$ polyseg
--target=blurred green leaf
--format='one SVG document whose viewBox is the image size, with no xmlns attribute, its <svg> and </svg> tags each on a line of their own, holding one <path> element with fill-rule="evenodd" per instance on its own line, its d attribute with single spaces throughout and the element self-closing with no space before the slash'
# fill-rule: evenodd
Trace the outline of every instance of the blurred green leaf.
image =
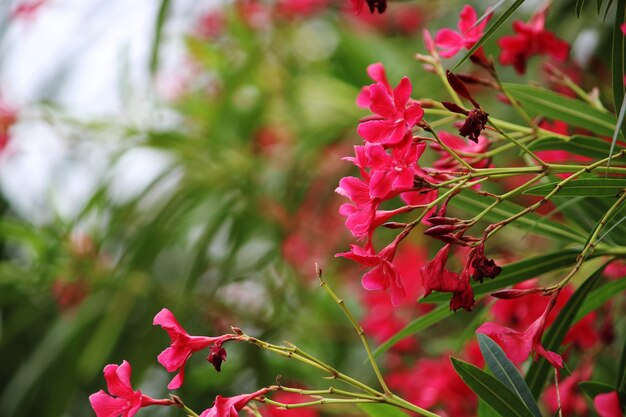
<svg viewBox="0 0 626 417">
<path fill-rule="evenodd" d="M 609 153 L 612 145 L 606 141 L 596 137 L 580 135 L 574 135 L 566 139 L 556 137 L 550 137 L 542 138 L 532 142 L 528 148 L 534 151 L 555 150 L 562 150 L 574 154 L 596 159 L 606 158 Z"/>
<path fill-rule="evenodd" d="M 626 188 L 626 179 L 622 178 L 589 178 L 571 181 L 561 187 L 555 196 L 560 197 L 575 197 L 579 196 L 586 197 L 592 197 L 615 198 Z M 556 181 L 550 183 L 544 184 L 527 189 L 524 194 L 544 196 L 552 192 L 561 181 Z"/>
<path fill-rule="evenodd" d="M 533 115 L 541 115 L 554 120 L 561 120 L 573 126 L 580 127 L 593 132 L 599 135 L 608 136 L 612 135 L 616 121 L 615 116 L 593 107 L 585 102 L 567 97 L 541 87 L 531 86 L 520 84 L 507 84 L 503 85 L 509 94 L 523 105 L 526 111 Z"/>
<path fill-rule="evenodd" d="M 471 364 L 465 362 L 451 356 L 452 363 L 456 371 L 463 380 L 478 396 L 495 411 L 504 417 L 533 417 L 533 415 L 519 398 L 514 394 L 502 383 L 494 377 Z"/>
<path fill-rule="evenodd" d="M 623 293 L 626 289 L 626 278 L 607 282 L 594 290 L 586 297 L 582 305 L 578 311 L 574 319 L 573 323 L 577 322 L 593 311 L 595 311 L 603 305 L 610 299 Z"/>
<path fill-rule="evenodd" d="M 599 394 L 610 392 L 615 390 L 615 387 L 608 384 L 594 381 L 585 381 L 578 384 L 578 387 L 587 395 L 592 399 Z"/>
</svg>

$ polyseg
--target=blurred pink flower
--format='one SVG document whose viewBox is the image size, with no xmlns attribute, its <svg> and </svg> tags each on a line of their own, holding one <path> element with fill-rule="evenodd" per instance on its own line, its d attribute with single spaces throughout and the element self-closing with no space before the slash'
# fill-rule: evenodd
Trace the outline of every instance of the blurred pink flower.
<svg viewBox="0 0 626 417">
<path fill-rule="evenodd" d="M 271 390 L 269 388 L 263 388 L 253 393 L 240 395 L 233 397 L 223 397 L 219 395 L 216 397 L 213 407 L 202 412 L 199 417 L 238 417 L 238 412 L 242 409 L 251 401 L 256 398 L 264 395 Z"/>
<path fill-rule="evenodd" d="M 623 417 L 624 413 L 622 411 L 620 404 L 619 397 L 617 391 L 612 391 L 610 392 L 597 395 L 594 399 L 594 406 L 600 417 Z"/>
<path fill-rule="evenodd" d="M 170 406 L 175 404 L 172 400 L 166 399 L 154 399 L 148 396 L 142 394 L 140 390 L 134 391 L 131 386 L 130 380 L 131 372 L 131 366 L 127 361 L 123 361 L 121 365 L 110 364 L 104 367 L 104 375 L 110 395 L 102 390 L 93 394 L 88 398 L 95 412 L 97 417 L 133 417 L 139 409 L 143 407 L 154 405 Z"/>
<path fill-rule="evenodd" d="M 450 58 L 457 54 L 460 50 L 464 48 L 468 50 L 472 48 L 482 35 L 487 24 L 491 17 L 491 13 L 477 25 L 478 18 L 475 10 L 470 5 L 465 5 L 460 14 L 460 20 L 458 24 L 458 32 L 451 29 L 445 28 L 438 31 L 435 37 L 435 44 L 440 50 L 440 55 L 445 58 Z"/>
</svg>

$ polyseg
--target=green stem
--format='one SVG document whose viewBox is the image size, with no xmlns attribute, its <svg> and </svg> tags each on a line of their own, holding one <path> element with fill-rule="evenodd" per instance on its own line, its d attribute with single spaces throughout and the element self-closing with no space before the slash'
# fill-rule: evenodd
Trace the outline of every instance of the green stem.
<svg viewBox="0 0 626 417">
<path fill-rule="evenodd" d="M 613 215 L 621 206 L 626 200 L 626 188 L 617 200 L 603 216 L 591 235 L 581 253 L 577 256 L 576 263 L 572 269 L 554 288 L 556 290 L 563 288 L 578 271 L 584 262 L 593 251 L 594 251 L 600 231 L 604 228 L 609 220 Z"/>
<path fill-rule="evenodd" d="M 493 120 L 489 120 L 489 124 L 501 135 L 507 139 L 521 149 L 536 161 L 540 166 L 545 167 L 546 163 L 542 160 L 523 143 L 519 141 L 502 130 Z"/>
<path fill-rule="evenodd" d="M 425 128 L 425 130 L 429 131 L 433 136 L 439 145 L 447 152 L 452 156 L 463 166 L 469 171 L 471 172 L 475 169 L 470 165 L 463 159 L 453 150 L 449 147 L 442 141 L 434 130 L 429 128 Z"/>
<path fill-rule="evenodd" d="M 316 264 L 316 269 L 317 275 L 320 281 L 320 286 L 324 288 L 329 295 L 340 307 L 353 326 L 359 336 L 366 351 L 368 358 L 376 376 L 385 394 L 389 396 L 393 395 L 385 382 L 381 372 L 372 354 L 371 349 L 362 326 L 358 323 L 345 303 L 343 299 L 339 298 L 324 279 L 321 268 Z"/>
</svg>

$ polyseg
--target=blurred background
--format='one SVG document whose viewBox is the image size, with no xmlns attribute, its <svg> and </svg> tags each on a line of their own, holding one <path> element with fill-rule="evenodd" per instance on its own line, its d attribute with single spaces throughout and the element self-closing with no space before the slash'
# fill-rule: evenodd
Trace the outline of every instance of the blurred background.
<svg viewBox="0 0 626 417">
<path fill-rule="evenodd" d="M 92 416 L 87 396 L 105 387 L 101 372 L 104 365 L 128 360 L 133 366 L 133 386 L 156 399 L 168 395 L 164 388 L 171 377 L 156 361 L 156 355 L 170 343 L 164 331 L 150 324 L 161 307 L 170 308 L 190 334 L 218 336 L 235 325 L 260 338 L 277 343 L 286 338 L 342 369 L 366 380 L 370 377 L 358 339 L 339 310 L 317 286 L 313 263 L 320 262 L 328 277 L 381 342 L 429 307 L 412 304 L 392 311 L 386 294 L 365 293 L 360 286 L 360 273 L 354 265 L 332 258 L 352 241 L 337 211 L 342 199 L 333 192 L 340 177 L 350 174 L 350 164 L 341 161 L 359 141 L 355 127 L 366 113 L 354 104 L 360 87 L 371 82 L 365 70 L 370 63 L 383 62 L 393 85 L 405 74 L 414 82 L 414 97 L 444 98 L 440 84 L 413 59 L 416 52 L 424 53 L 421 29 L 455 28 L 463 1 L 392 2 L 384 15 L 354 14 L 347 0 L 207 1 L 185 0 L 2 0 L 0 8 L 0 416 Z M 273 383 L 278 374 L 294 385 L 324 387 L 319 373 L 246 346 L 231 345 L 222 373 L 216 373 L 200 354 L 188 366 L 185 386 L 177 393 L 197 412 L 207 408 L 216 394 L 234 395 Z M 573 45 L 572 64 L 582 85 L 591 88 L 606 70 L 610 26 L 592 12 L 576 20 L 572 1 L 555 1 L 549 25 Z M 454 323 L 447 322 L 399 345 L 399 350 L 427 356 L 464 348 L 457 335 L 473 317 L 459 313 Z M 398 257 L 410 267 L 435 253 L 416 236 Z M 534 242 L 511 236 L 507 252 L 529 253 Z M 359 415 L 358 409 L 327 409 L 328 415 Z M 179 415 L 179 410 L 151 409 L 145 415 Z M 528 1 L 518 14 L 525 19 L 539 2 Z M 385 366 L 394 367 L 403 360 L 392 352 Z M 475 1 L 479 14 L 493 2 Z M 503 78 L 521 81 L 509 68 Z M 493 41 L 486 52 L 497 54 Z"/>
</svg>

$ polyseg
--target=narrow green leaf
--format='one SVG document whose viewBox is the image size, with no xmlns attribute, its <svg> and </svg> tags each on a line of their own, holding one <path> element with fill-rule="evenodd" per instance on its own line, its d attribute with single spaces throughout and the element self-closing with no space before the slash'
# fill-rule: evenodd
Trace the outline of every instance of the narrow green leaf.
<svg viewBox="0 0 626 417">
<path fill-rule="evenodd" d="M 509 0 L 499 0 L 495 5 L 488 7 L 484 14 L 470 27 L 470 29 L 478 25 L 490 15 L 491 15 L 501 6 Z"/>
<path fill-rule="evenodd" d="M 452 363 L 456 371 L 466 384 L 490 407 L 500 415 L 506 417 L 534 417 L 533 415 L 519 398 L 508 389 L 505 385 L 489 374 L 473 365 L 453 357 L 450 357 Z"/>
<path fill-rule="evenodd" d="M 407 417 L 407 414 L 402 411 L 396 407 L 391 406 L 386 404 L 376 403 L 365 403 L 361 404 L 358 404 L 358 408 L 362 411 L 369 417 Z"/>
<path fill-rule="evenodd" d="M 607 264 L 604 264 L 587 279 L 585 281 L 571 297 L 561 311 L 552 325 L 544 335 L 542 339 L 542 344 L 545 349 L 549 351 L 558 352 L 561 345 L 575 318 L 585 299 L 594 288 L 602 276 L 602 273 Z M 538 398 L 542 390 L 551 367 L 551 365 L 544 358 L 541 357 L 532 364 L 526 376 L 526 381 L 536 399 Z"/>
<path fill-rule="evenodd" d="M 615 390 L 615 387 L 608 384 L 594 381 L 585 381 L 578 384 L 579 388 L 592 399 L 599 394 L 610 392 Z"/>
<path fill-rule="evenodd" d="M 616 386 L 621 399 L 626 396 L 626 340 L 625 340 L 619 364 L 618 369 L 615 387 Z"/>
<path fill-rule="evenodd" d="M 159 53 L 161 45 L 161 42 L 163 27 L 169 13 L 170 6 L 171 0 L 162 0 L 158 11 L 157 18 L 155 24 L 155 28 L 153 41 L 150 60 L 150 72 L 152 75 L 156 74 L 158 68 L 159 60 Z"/>
<path fill-rule="evenodd" d="M 609 0 L 609 1 L 605 10 L 604 17 L 603 16 L 603 21 L 605 21 L 612 4 L 614 0 Z"/>
<path fill-rule="evenodd" d="M 514 222 L 510 225 L 536 234 L 558 239 L 568 242 L 575 242 L 584 243 L 586 236 L 576 233 L 576 231 L 557 222 L 541 222 L 542 217 L 533 213 L 529 213 Z M 472 215 L 480 213 L 492 203 L 493 199 L 478 195 L 472 191 L 464 190 L 455 197 L 456 207 Z M 486 222 L 497 222 L 510 217 L 524 210 L 524 207 L 509 201 L 503 201 L 487 213 L 483 218 Z"/>
<path fill-rule="evenodd" d="M 596 2 L 597 14 L 600 15 L 601 10 L 603 2 L 603 0 L 597 0 Z"/>
<path fill-rule="evenodd" d="M 441 304 L 426 314 L 421 316 L 414 320 L 377 348 L 374 352 L 374 356 L 377 356 L 385 352 L 398 342 L 406 337 L 424 330 L 446 318 L 454 314 L 449 310 L 449 306 L 445 304 Z"/>
<path fill-rule="evenodd" d="M 541 275 L 573 264 L 579 252 L 578 250 L 562 250 L 512 263 L 502 266 L 502 271 L 495 279 L 479 283 L 472 283 L 474 291 L 476 297 L 491 293 L 495 291 Z M 435 292 L 419 302 L 434 303 L 447 302 L 450 298 L 450 294 L 446 293 L 439 293 Z"/>
<path fill-rule="evenodd" d="M 515 0 L 515 2 L 504 11 L 488 28 L 483 35 L 465 55 L 461 59 L 454 67 L 451 71 L 453 72 L 462 64 L 472 55 L 484 44 L 486 40 L 490 38 L 502 24 L 506 22 L 506 21 L 512 13 L 524 3 L 524 0 Z"/>
<path fill-rule="evenodd" d="M 607 112 L 598 109 L 580 100 L 570 98 L 546 89 L 540 87 L 509 83 L 504 85 L 508 93 L 515 99 L 523 105 L 527 112 L 533 116 L 537 115 L 541 115 L 554 120 L 562 120 L 573 126 L 582 127 L 599 135 L 608 136 L 612 135 L 616 122 L 615 116 Z"/>
<path fill-rule="evenodd" d="M 495 411 L 488 405 L 482 400 L 479 400 L 478 408 L 478 412 L 477 413 L 478 417 L 497 417 L 500 415 Z"/>
<path fill-rule="evenodd" d="M 592 291 L 587 297 L 577 313 L 573 323 L 577 322 L 593 311 L 598 309 L 612 297 L 621 295 L 626 289 L 626 277 L 618 280 L 608 282 Z"/>
<path fill-rule="evenodd" d="M 522 401 L 532 414 L 536 417 L 542 417 L 537 404 L 529 388 L 523 378 L 514 364 L 507 358 L 505 353 L 497 343 L 487 336 L 483 334 L 477 334 L 478 343 L 483 357 L 487 365 L 497 379 L 501 382 Z"/>
<path fill-rule="evenodd" d="M 588 178 L 572 181 L 566 184 L 557 192 L 556 197 L 577 197 L 575 196 L 606 198 L 614 198 L 626 189 L 626 178 Z M 550 193 L 558 185 L 559 180 L 527 189 L 524 194 L 540 196 L 544 196 Z"/>
<path fill-rule="evenodd" d="M 558 137 L 548 137 L 537 140 L 533 142 L 529 145 L 529 149 L 534 151 L 553 150 L 561 150 L 578 155 L 586 156 L 595 159 L 599 159 L 606 158 L 611 150 L 611 143 L 595 137 L 580 135 L 574 135 L 566 139 Z"/>
<path fill-rule="evenodd" d="M 617 138 L 622 128 L 624 119 L 626 112 L 626 96 L 622 97 L 622 101 L 618 117 L 613 134 L 610 149 L 608 155 L 609 158 L 607 164 L 607 168 L 610 167 L 611 161 L 612 155 L 613 157 L 615 145 L 617 141 Z"/>
<path fill-rule="evenodd" d="M 612 41 L 612 82 L 614 105 L 616 110 L 619 108 L 624 107 L 623 103 L 624 97 L 624 79 L 626 64 L 626 54 L 625 56 L 626 41 L 625 37 L 620 28 L 620 27 L 626 20 L 626 0 L 618 0 L 617 5 L 613 30 Z M 618 130 L 622 127 L 618 125 Z"/>
<path fill-rule="evenodd" d="M 577 17 L 580 18 L 581 12 L 584 6 L 585 0 L 577 0 L 575 8 Z"/>
</svg>

